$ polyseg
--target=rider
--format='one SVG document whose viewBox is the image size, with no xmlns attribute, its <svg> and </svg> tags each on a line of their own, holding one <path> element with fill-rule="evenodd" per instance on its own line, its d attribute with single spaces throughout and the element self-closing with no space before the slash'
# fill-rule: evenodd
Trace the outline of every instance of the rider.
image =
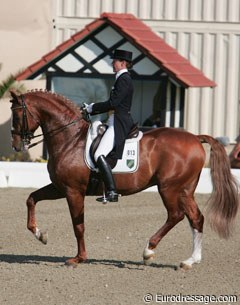
<svg viewBox="0 0 240 305">
<path fill-rule="evenodd" d="M 110 111 L 107 123 L 108 127 L 102 138 L 100 143 L 94 155 L 94 158 L 100 172 L 106 188 L 106 200 L 112 202 L 118 202 L 118 194 L 116 191 L 115 183 L 113 177 L 111 168 L 106 159 L 109 153 L 113 151 L 115 159 L 121 159 L 122 157 L 124 147 L 124 143 L 127 136 L 134 124 L 130 111 L 132 103 L 133 91 L 133 85 L 132 80 L 128 71 L 132 66 L 132 52 L 124 50 L 116 49 L 111 57 L 113 59 L 112 64 L 116 79 L 108 100 L 104 102 L 97 103 L 93 103 L 87 106 L 86 110 L 89 114 L 93 115 Z M 98 201 L 103 201 L 103 197 L 97 198 Z"/>
</svg>

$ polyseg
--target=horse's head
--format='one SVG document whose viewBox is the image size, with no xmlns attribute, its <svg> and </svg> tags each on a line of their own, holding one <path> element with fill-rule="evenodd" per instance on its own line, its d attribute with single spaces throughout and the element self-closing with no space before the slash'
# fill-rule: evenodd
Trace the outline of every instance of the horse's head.
<svg viewBox="0 0 240 305">
<path fill-rule="evenodd" d="M 33 116 L 29 107 L 26 103 L 24 95 L 17 96 L 12 90 L 11 93 L 12 98 L 10 101 L 12 104 L 11 108 L 12 114 L 12 131 L 11 129 L 12 137 L 12 146 L 14 150 L 19 151 L 26 150 L 28 147 L 35 131 L 39 127 L 39 123 Z"/>
</svg>

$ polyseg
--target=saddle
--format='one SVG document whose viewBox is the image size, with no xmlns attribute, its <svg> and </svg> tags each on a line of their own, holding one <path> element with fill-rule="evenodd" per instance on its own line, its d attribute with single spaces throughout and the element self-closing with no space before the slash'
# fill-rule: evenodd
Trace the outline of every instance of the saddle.
<svg viewBox="0 0 240 305">
<path fill-rule="evenodd" d="M 143 132 L 139 130 L 137 124 L 135 124 L 129 133 L 127 138 L 125 142 L 122 159 L 117 160 L 113 157 L 113 153 L 110 152 L 108 156 L 107 155 L 107 160 L 113 171 L 113 173 L 132 173 L 137 171 L 139 163 L 139 143 L 143 135 Z M 85 149 L 84 156 L 85 164 L 89 167 L 91 171 L 98 171 L 94 158 L 94 154 L 104 134 L 107 129 L 107 125 L 104 124 L 100 121 L 94 121 L 89 128 L 87 136 Z"/>
<path fill-rule="evenodd" d="M 108 127 L 107 125 L 99 121 L 94 121 L 88 131 L 85 151 L 84 158 L 86 165 L 91 169 L 86 195 L 101 195 L 102 181 L 101 176 L 98 171 L 96 167 L 95 161 L 93 156 L 102 138 Z M 134 124 L 126 139 L 122 159 L 118 160 L 111 158 L 111 152 L 106 158 L 114 173 L 132 173 L 137 171 L 139 163 L 139 142 L 144 134 L 139 130 L 137 124 Z"/>
<path fill-rule="evenodd" d="M 97 135 L 93 141 L 90 147 L 90 156 L 92 160 L 95 165 L 94 155 L 97 149 L 102 138 L 108 127 L 107 124 L 101 123 L 97 128 Z M 138 137 L 139 133 L 138 123 L 135 123 L 129 133 L 126 139 L 131 139 L 136 138 Z M 112 160 L 110 156 L 108 157 L 107 158 L 109 163 L 112 169 L 113 168 L 114 168 L 117 162 L 117 160 Z"/>
</svg>

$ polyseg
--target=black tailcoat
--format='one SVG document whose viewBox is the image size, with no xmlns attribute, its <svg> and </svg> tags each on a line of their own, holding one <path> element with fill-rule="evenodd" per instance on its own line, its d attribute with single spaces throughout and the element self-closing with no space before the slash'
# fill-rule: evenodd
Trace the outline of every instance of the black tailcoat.
<svg viewBox="0 0 240 305">
<path fill-rule="evenodd" d="M 125 72 L 118 77 L 110 93 L 110 96 L 108 100 L 104 102 L 96 103 L 92 106 L 92 115 L 106 112 L 114 110 L 114 121 L 115 141 L 114 154 L 111 154 L 111 157 L 117 159 L 121 159 L 124 147 L 124 143 L 127 136 L 134 124 L 130 111 L 132 103 L 133 91 L 133 85 L 132 80 L 129 73 Z"/>
</svg>

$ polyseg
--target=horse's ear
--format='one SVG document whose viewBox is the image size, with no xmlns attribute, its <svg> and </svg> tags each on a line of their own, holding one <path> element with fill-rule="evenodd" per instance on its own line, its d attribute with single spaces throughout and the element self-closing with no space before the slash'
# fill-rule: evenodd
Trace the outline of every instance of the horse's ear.
<svg viewBox="0 0 240 305">
<path fill-rule="evenodd" d="M 13 99 L 11 100 L 10 101 L 10 102 L 17 101 L 18 101 L 18 97 L 16 93 L 12 90 L 10 90 L 10 93 Z"/>
</svg>

